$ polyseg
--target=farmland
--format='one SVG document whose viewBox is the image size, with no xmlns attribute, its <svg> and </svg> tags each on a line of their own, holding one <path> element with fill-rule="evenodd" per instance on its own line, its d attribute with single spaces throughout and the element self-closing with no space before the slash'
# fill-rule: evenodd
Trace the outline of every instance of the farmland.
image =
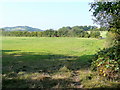
<svg viewBox="0 0 120 90">
<path fill-rule="evenodd" d="M 115 83 L 111 83 L 107 81 L 100 77 L 94 72 L 93 73 L 90 69 L 90 65 L 93 57 L 96 52 L 100 49 L 104 48 L 104 44 L 105 40 L 103 39 L 84 38 L 60 37 L 39 37 L 41 38 L 33 37 L 3 37 L 2 42 L 3 47 L 2 48 L 2 52 L 3 56 L 2 61 L 3 68 L 2 66 L 3 88 L 67 88 L 87 88 L 106 87 L 111 86 Z"/>
</svg>

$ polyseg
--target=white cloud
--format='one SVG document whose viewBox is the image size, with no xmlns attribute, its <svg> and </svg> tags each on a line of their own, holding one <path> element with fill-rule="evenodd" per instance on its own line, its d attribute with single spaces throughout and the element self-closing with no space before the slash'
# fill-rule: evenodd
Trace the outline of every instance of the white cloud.
<svg viewBox="0 0 120 90">
<path fill-rule="evenodd" d="M 93 0 L 0 0 L 0 2 L 91 2 L 95 0 Z"/>
</svg>

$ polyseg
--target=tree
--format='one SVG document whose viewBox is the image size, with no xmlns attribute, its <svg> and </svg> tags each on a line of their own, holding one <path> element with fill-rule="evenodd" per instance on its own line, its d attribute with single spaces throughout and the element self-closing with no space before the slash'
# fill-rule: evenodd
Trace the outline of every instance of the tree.
<svg viewBox="0 0 120 90">
<path fill-rule="evenodd" d="M 97 38 L 101 37 L 100 36 L 100 32 L 98 31 L 91 31 L 90 33 L 90 37 Z"/>
<path fill-rule="evenodd" d="M 118 77 L 119 79 L 120 72 L 119 74 L 120 70 L 120 52 L 119 54 L 120 48 L 120 1 L 115 0 L 111 0 L 111 2 L 107 2 L 110 0 L 98 0 L 102 2 L 95 2 L 91 3 L 91 7 L 90 11 L 93 11 L 94 21 L 100 25 L 105 27 L 107 28 L 109 32 L 109 36 L 107 40 L 108 40 L 109 42 L 110 40 L 113 45 L 109 47 L 104 49 L 97 53 L 95 58 L 93 62 L 92 63 L 92 67 L 97 69 L 98 73 L 103 76 L 105 76 L 109 78 L 114 78 Z"/>
<path fill-rule="evenodd" d="M 58 36 L 64 37 L 69 36 L 68 33 L 71 29 L 70 27 L 63 27 L 59 29 L 58 30 Z"/>
<path fill-rule="evenodd" d="M 84 36 L 85 38 L 89 38 L 90 36 L 88 32 L 86 31 L 84 31 Z"/>
<path fill-rule="evenodd" d="M 94 20 L 96 22 L 100 25 L 105 26 L 113 27 L 118 29 L 119 28 L 120 28 L 119 24 L 120 26 L 120 8 L 119 10 L 120 5 L 120 1 L 118 2 L 106 2 L 106 0 L 102 0 L 105 2 L 97 2 L 91 3 L 91 10 L 90 8 L 91 12 L 93 9 L 93 16 L 95 17 Z"/>
<path fill-rule="evenodd" d="M 118 45 L 119 44 L 120 46 L 120 1 L 116 0 L 110 0 L 115 2 L 108 2 L 108 0 L 100 0 L 103 2 L 97 2 L 91 3 L 91 7 L 90 11 L 94 12 L 93 13 L 94 19 L 95 22 L 102 26 L 107 27 L 107 28 L 110 33 L 112 33 L 110 32 L 115 33 L 115 36 L 114 41 L 115 39 L 114 43 L 115 41 L 114 45 Z"/>
</svg>

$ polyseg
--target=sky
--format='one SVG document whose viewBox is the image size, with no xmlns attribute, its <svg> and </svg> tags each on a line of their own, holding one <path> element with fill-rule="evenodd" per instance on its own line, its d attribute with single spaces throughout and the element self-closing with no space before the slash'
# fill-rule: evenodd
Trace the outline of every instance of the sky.
<svg viewBox="0 0 120 90">
<path fill-rule="evenodd" d="M 88 2 L 92 0 L 1 0 L 0 3 L 0 28 L 4 27 L 19 26 L 28 26 L 38 28 L 44 30 L 48 29 L 52 29 L 56 30 L 64 26 L 71 26 L 91 25 L 95 25 L 97 24 L 93 24 L 92 16 L 92 12 L 89 12 L 90 6 Z"/>
</svg>

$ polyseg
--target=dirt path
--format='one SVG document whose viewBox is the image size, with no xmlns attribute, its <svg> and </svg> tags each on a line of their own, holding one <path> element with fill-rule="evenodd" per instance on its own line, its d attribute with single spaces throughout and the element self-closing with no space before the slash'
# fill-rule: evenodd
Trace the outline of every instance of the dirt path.
<svg viewBox="0 0 120 90">
<path fill-rule="evenodd" d="M 72 81 L 71 86 L 74 86 L 76 88 L 83 88 L 83 86 L 80 82 L 80 76 L 78 71 L 73 71 L 70 78 L 71 78 L 73 82 Z"/>
</svg>

